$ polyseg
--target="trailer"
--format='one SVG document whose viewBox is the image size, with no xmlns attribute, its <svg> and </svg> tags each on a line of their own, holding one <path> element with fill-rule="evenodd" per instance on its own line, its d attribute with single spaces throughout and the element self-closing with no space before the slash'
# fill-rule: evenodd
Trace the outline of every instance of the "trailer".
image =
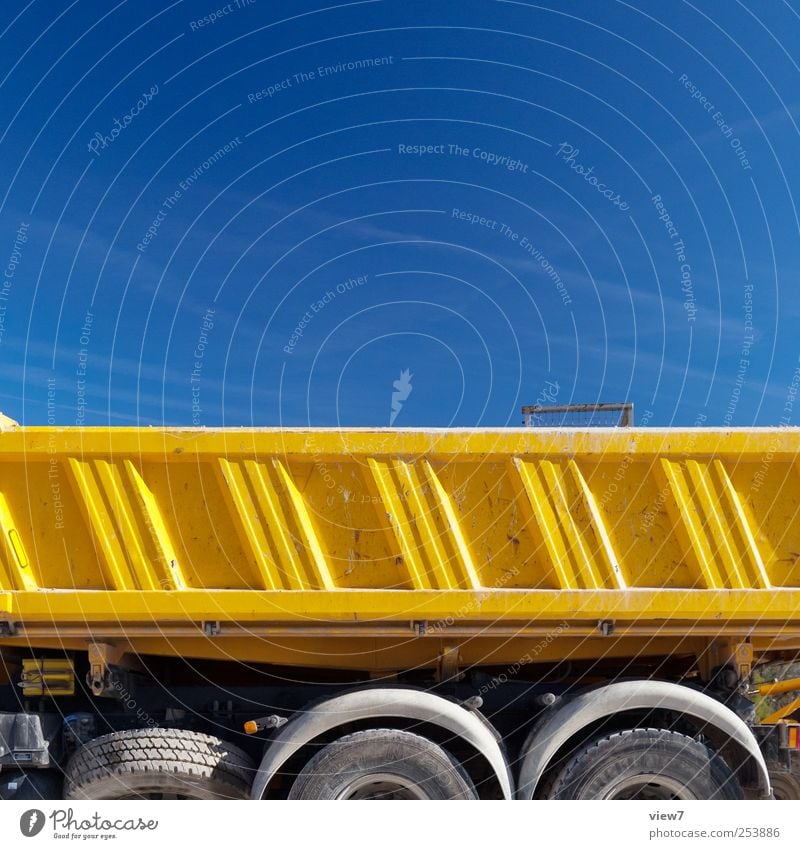
<svg viewBox="0 0 800 849">
<path fill-rule="evenodd" d="M 490 429 L 237 429 L 21 427 L 6 419 L 0 437 L 0 792 L 3 798 L 595 799 L 764 798 L 800 798 L 795 761 L 800 743 L 792 710 L 756 721 L 753 674 L 763 663 L 794 659 L 800 649 L 800 429 L 518 428 Z"/>
</svg>

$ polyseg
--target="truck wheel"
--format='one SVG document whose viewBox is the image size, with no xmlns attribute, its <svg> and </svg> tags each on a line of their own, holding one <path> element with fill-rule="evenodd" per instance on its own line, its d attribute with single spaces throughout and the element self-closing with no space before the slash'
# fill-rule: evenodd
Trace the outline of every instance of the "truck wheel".
<svg viewBox="0 0 800 849">
<path fill-rule="evenodd" d="M 215 737 L 187 730 L 156 728 L 117 732 L 96 738 L 79 748 L 67 764 L 64 787 L 66 799 L 198 799 L 247 798 L 255 770 L 254 764 L 247 754 L 238 748 Z"/>
<path fill-rule="evenodd" d="M 705 745 L 685 735 L 663 729 L 640 728 L 617 733 L 592 741 L 573 755 L 555 779 L 550 792 L 550 799 L 642 799 L 646 800 L 741 799 L 743 795 L 740 785 L 723 759 Z"/>
<path fill-rule="evenodd" d="M 349 800 L 474 799 L 478 796 L 473 784 L 461 765 L 438 745 L 416 734 L 392 729 L 376 729 L 353 733 L 331 743 L 315 755 L 299 774 L 289 794 L 290 799 Z"/>
<path fill-rule="evenodd" d="M 800 799 L 800 778 L 792 772 L 770 770 L 770 782 L 772 787 L 773 795 L 776 800 L 796 800 Z"/>
</svg>

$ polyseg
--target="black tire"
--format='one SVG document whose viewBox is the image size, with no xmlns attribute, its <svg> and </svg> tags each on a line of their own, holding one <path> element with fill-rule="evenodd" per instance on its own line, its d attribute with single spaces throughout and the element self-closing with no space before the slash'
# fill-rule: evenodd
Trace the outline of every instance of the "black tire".
<svg viewBox="0 0 800 849">
<path fill-rule="evenodd" d="M 351 799 L 477 799 L 477 794 L 473 784 L 463 767 L 442 748 L 429 740 L 413 733 L 391 729 L 375 729 L 357 732 L 343 737 L 327 745 L 308 762 L 296 779 L 289 794 L 290 799 L 346 800 Z"/>
<path fill-rule="evenodd" d="M 240 749 L 215 737 L 187 730 L 154 728 L 118 732 L 95 738 L 80 748 L 69 761 L 65 773 L 64 790 L 66 799 L 91 799 L 98 800 L 136 798 L 247 799 L 255 770 L 252 759 Z"/>
<path fill-rule="evenodd" d="M 715 752 L 700 742 L 679 733 L 662 729 L 638 728 L 617 733 L 595 740 L 574 753 L 554 781 L 550 793 L 550 798 L 561 799 L 742 799 L 743 795 L 740 785 L 724 760 Z"/>
<path fill-rule="evenodd" d="M 800 800 L 800 778 L 794 773 L 774 770 L 770 770 L 770 780 L 772 787 L 773 795 L 776 800 Z"/>
</svg>

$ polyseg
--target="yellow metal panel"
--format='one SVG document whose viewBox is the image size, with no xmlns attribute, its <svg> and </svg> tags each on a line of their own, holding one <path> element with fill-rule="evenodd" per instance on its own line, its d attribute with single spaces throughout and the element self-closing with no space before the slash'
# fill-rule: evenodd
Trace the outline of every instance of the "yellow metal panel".
<svg viewBox="0 0 800 849">
<path fill-rule="evenodd" d="M 175 549 L 155 498 L 133 463 L 126 458 L 122 464 L 129 483 L 138 500 L 134 502 L 141 514 L 142 523 L 146 529 L 151 545 L 155 547 L 156 559 L 160 564 L 162 577 L 160 583 L 163 589 L 177 588 L 181 589 L 187 587 L 187 582 L 180 567 Z"/>
<path fill-rule="evenodd" d="M 575 572 L 569 557 L 567 546 L 563 538 L 558 513 L 553 509 L 544 486 L 538 476 L 537 470 L 532 463 L 515 458 L 514 465 L 523 484 L 523 489 L 529 500 L 532 512 L 562 588 L 572 590 L 578 587 Z"/>
<path fill-rule="evenodd" d="M 70 456 L 68 466 L 71 472 L 70 479 L 81 507 L 86 517 L 94 539 L 99 558 L 104 564 L 105 585 L 122 590 L 135 588 L 135 582 L 130 574 L 125 552 L 122 547 L 111 514 L 104 501 L 99 487 L 95 478 L 91 461 L 83 461 Z"/>
<path fill-rule="evenodd" d="M 588 529 L 585 525 L 581 526 L 576 519 L 576 502 L 567 496 L 567 486 L 561 466 L 545 460 L 538 463 L 553 507 L 556 520 L 561 528 L 567 551 L 572 555 L 576 576 L 584 588 L 595 589 L 604 586 L 584 537 L 584 533 Z"/>
<path fill-rule="evenodd" d="M 201 428 L 69 428 L 23 427 L 1 433 L 4 455 L 10 459 L 44 459 L 53 452 L 77 456 L 108 456 L 110 444 L 114 452 L 144 459 L 164 459 L 165 455 L 178 462 L 193 462 L 197 454 L 257 459 L 270 454 L 282 457 L 340 461 L 343 456 L 415 456 L 434 455 L 451 458 L 456 462 L 473 462 L 476 457 L 524 456 L 529 459 L 568 457 L 600 458 L 616 462 L 628 457 L 687 456 L 762 462 L 767 455 L 771 464 L 782 466 L 798 458 L 798 428 L 698 429 L 649 428 L 591 429 L 434 429 L 399 431 L 374 429 L 238 428 L 227 431 Z"/>
<path fill-rule="evenodd" d="M 731 532 L 740 534 L 742 539 L 742 545 L 739 552 L 742 564 L 746 571 L 743 581 L 743 586 L 753 585 L 757 588 L 768 588 L 770 583 L 761 553 L 756 542 L 751 519 L 748 515 L 741 499 L 733 484 L 723 463 L 719 460 L 713 460 L 710 465 L 716 474 L 721 496 L 727 500 L 730 508 L 730 525 L 721 527 L 721 533 L 726 534 L 729 526 Z"/>
<path fill-rule="evenodd" d="M 317 587 L 330 590 L 336 588 L 334 582 L 312 518 L 302 495 L 295 482 L 283 463 L 280 459 L 274 458 L 273 463 L 288 496 L 289 502 L 294 510 L 295 517 L 300 528 L 302 544 L 308 554 L 314 570 Z"/>
<path fill-rule="evenodd" d="M 393 479 L 391 462 L 369 458 L 368 463 L 384 506 L 387 519 L 396 537 L 403 560 L 407 566 L 414 589 L 429 589 L 431 584 L 411 529 L 405 517 L 405 511 L 398 488 Z"/>
<path fill-rule="evenodd" d="M 567 465 L 582 495 L 591 518 L 589 526 L 595 535 L 599 546 L 599 550 L 602 554 L 604 571 L 610 576 L 611 585 L 618 589 L 624 589 L 626 585 L 622 572 L 603 518 L 593 493 L 575 460 L 570 460 Z"/>
<path fill-rule="evenodd" d="M 0 530 L 2 534 L 6 556 L 7 571 L 0 561 L 0 589 L 24 589 L 29 590 L 36 589 L 37 584 L 31 570 L 31 565 L 24 546 L 13 520 L 7 500 L 4 494 L 0 492 Z"/>
<path fill-rule="evenodd" d="M 712 560 L 718 564 L 721 573 L 725 573 L 726 577 L 724 585 L 735 588 L 744 588 L 747 584 L 746 577 L 741 566 L 741 552 L 734 551 L 735 537 L 733 532 L 737 516 L 725 515 L 724 492 L 717 488 L 712 488 L 712 482 L 708 479 L 712 469 L 712 464 L 701 464 L 695 460 L 687 460 L 686 465 L 689 482 L 702 512 L 698 511 L 706 537 L 713 543 L 709 548 Z"/>
<path fill-rule="evenodd" d="M 699 513 L 692 497 L 691 490 L 685 478 L 684 470 L 679 462 L 661 459 L 660 467 L 672 491 L 672 497 L 668 501 L 675 519 L 677 532 L 686 540 L 688 550 L 695 559 L 706 588 L 715 589 L 725 586 L 715 557 L 706 537 L 703 518 Z"/>
<path fill-rule="evenodd" d="M 297 548 L 293 540 L 275 488 L 271 482 L 269 470 L 263 465 L 251 460 L 244 460 L 244 467 L 265 523 L 265 530 L 271 537 L 276 554 L 276 559 L 279 572 L 284 576 L 286 589 L 301 589 L 309 587 L 309 583 L 306 579 Z"/>
<path fill-rule="evenodd" d="M 466 619 L 474 620 L 514 619 L 583 620 L 597 623 L 598 615 L 634 621 L 643 617 L 670 621 L 681 620 L 716 623 L 737 622 L 748 623 L 748 630 L 775 623 L 797 623 L 800 606 L 800 590 L 698 590 L 691 592 L 681 589 L 649 590 L 577 590 L 555 592 L 544 590 L 453 590 L 445 593 L 431 589 L 414 591 L 413 597 L 408 590 L 267 591 L 235 590 L 135 591 L 60 591 L 55 593 L 22 591 L 3 594 L 0 619 L 47 622 L 58 620 L 69 622 L 188 620 L 295 620 L 309 617 L 333 621 L 351 620 Z"/>
<path fill-rule="evenodd" d="M 453 573 L 444 546 L 444 542 L 435 526 L 433 514 L 425 500 L 422 481 L 414 464 L 395 461 L 392 465 L 400 483 L 404 506 L 404 516 L 415 530 L 420 543 L 419 550 L 429 565 L 433 583 L 438 589 L 447 590 L 458 587 L 458 579 Z"/>
<path fill-rule="evenodd" d="M 147 555 L 122 480 L 118 464 L 102 460 L 95 460 L 95 467 L 101 487 L 106 496 L 110 515 L 116 519 L 116 525 L 120 531 L 120 544 L 127 556 L 138 587 L 142 589 L 156 589 L 160 585 Z"/>
<path fill-rule="evenodd" d="M 327 623 L 422 622 L 471 626 L 502 641 L 501 628 L 546 627 L 569 621 L 576 644 L 602 619 L 643 628 L 653 636 L 668 625 L 677 651 L 682 628 L 739 629 L 764 649 L 795 646 L 800 618 L 800 432 L 794 429 L 731 431 L 628 429 L 622 431 L 444 430 L 262 430 L 13 428 L 0 433 L 0 619 L 19 627 L 82 627 L 89 637 L 110 625 L 133 631 L 144 623 L 199 628 L 202 621 Z M 261 656 L 260 637 L 240 638 L 246 656 Z M 72 483 L 54 490 L 60 473 Z"/>
<path fill-rule="evenodd" d="M 278 589 L 279 585 L 276 581 L 276 576 L 268 554 L 268 544 L 264 530 L 249 494 L 243 472 L 238 463 L 232 463 L 222 456 L 216 465 L 223 490 L 227 490 L 230 496 L 229 505 L 231 516 L 240 536 L 243 548 L 250 556 L 262 581 L 262 589 Z"/>
<path fill-rule="evenodd" d="M 457 586 L 468 588 L 476 588 L 480 586 L 481 582 L 469 548 L 461 528 L 461 522 L 456 513 L 452 500 L 444 488 L 435 471 L 427 460 L 421 459 L 419 464 L 425 479 L 431 490 L 432 497 L 442 515 L 445 526 L 449 529 L 454 545 L 457 559 L 463 578 L 457 582 Z"/>
</svg>

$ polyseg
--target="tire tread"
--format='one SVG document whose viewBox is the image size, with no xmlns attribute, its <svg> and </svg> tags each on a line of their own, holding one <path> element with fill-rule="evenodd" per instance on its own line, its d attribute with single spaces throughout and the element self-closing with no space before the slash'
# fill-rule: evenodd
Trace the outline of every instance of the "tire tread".
<svg viewBox="0 0 800 849">
<path fill-rule="evenodd" d="M 77 750 L 68 763 L 65 775 L 65 798 L 95 798 L 91 792 L 109 779 L 117 779 L 122 787 L 124 777 L 177 776 L 204 780 L 221 796 L 231 798 L 246 798 L 254 773 L 254 765 L 249 756 L 238 747 L 213 736 L 182 729 L 154 728 L 118 732 L 95 738 Z M 174 783 L 179 786 L 180 780 L 176 779 Z"/>
</svg>

